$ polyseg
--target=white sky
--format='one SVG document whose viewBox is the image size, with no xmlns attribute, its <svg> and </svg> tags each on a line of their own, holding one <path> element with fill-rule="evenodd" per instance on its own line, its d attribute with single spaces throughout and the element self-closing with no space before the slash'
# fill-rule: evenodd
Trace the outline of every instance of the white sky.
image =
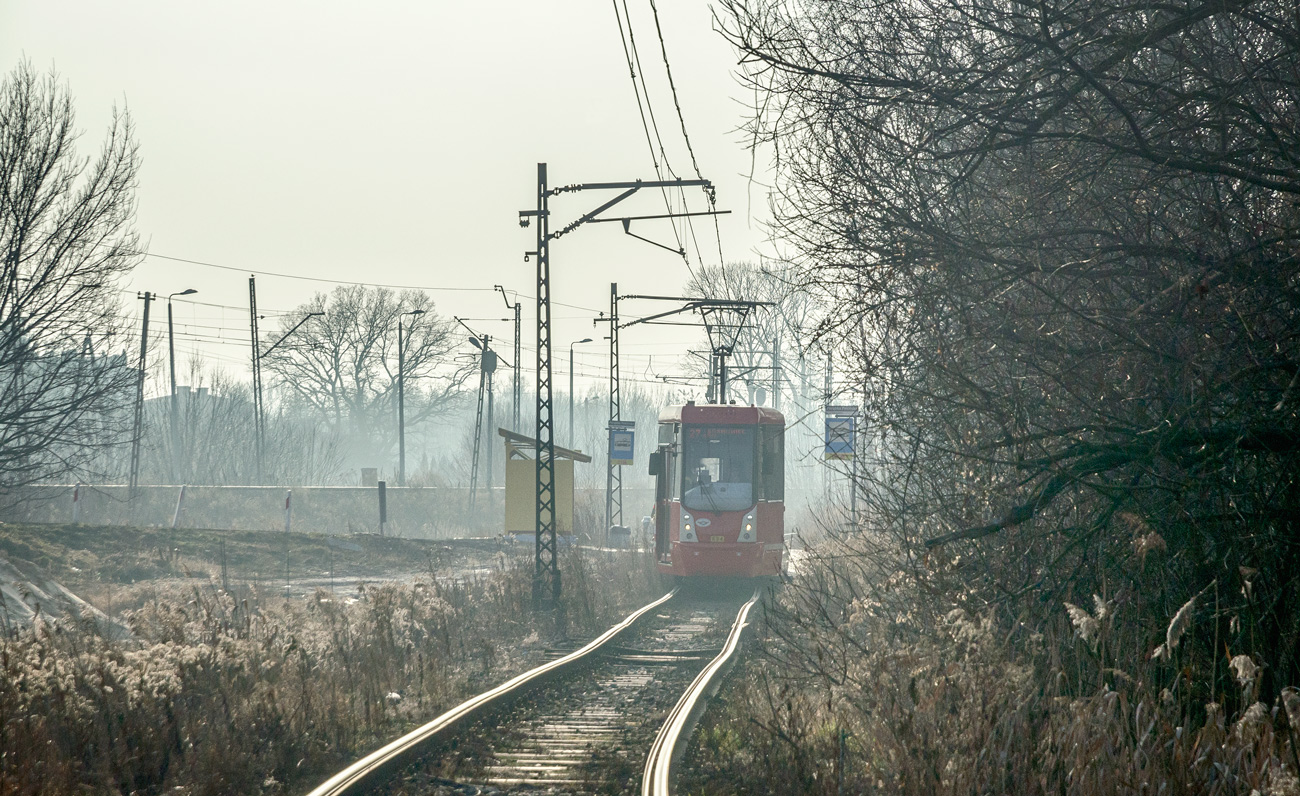
<svg viewBox="0 0 1300 796">
<path fill-rule="evenodd" d="M 179 356 L 196 348 L 242 377 L 248 358 L 247 278 L 249 270 L 328 279 L 459 289 L 431 292 L 441 314 L 475 318 L 509 316 L 493 284 L 533 296 L 536 264 L 522 259 L 535 245 L 533 230 L 519 229 L 517 212 L 536 205 L 536 163 L 548 162 L 551 185 L 655 178 L 611 2 L 584 2 L 373 2 L 232 0 L 206 4 L 158 0 L 0 0 L 0 66 L 6 73 L 25 56 L 40 70 L 56 68 L 76 99 L 83 156 L 98 150 L 113 104 L 130 108 L 142 150 L 138 226 L 152 253 L 228 266 L 234 272 L 148 257 L 125 287 L 164 294 L 196 287 L 195 300 L 220 307 L 176 303 Z M 747 179 L 751 162 L 740 131 L 747 97 L 734 78 L 736 56 L 712 28 L 710 8 L 697 0 L 658 0 L 660 19 L 686 124 L 704 177 L 718 185 L 721 245 L 727 261 L 755 260 L 763 248 L 766 188 Z M 617 223 L 586 226 L 552 244 L 552 295 L 555 302 L 606 310 L 611 280 L 625 293 L 678 294 L 689 273 L 680 257 L 625 236 Z M 672 102 L 648 0 L 627 0 L 659 130 L 677 176 L 694 178 Z M 600 377 L 607 358 L 589 309 L 554 306 L 556 387 L 567 379 L 568 342 L 590 336 L 599 342 L 578 347 L 578 376 Z M 642 326 L 624 336 L 624 375 L 637 376 L 653 352 L 656 371 L 674 373 L 688 334 Z M 331 284 L 258 275 L 258 304 L 263 315 L 290 309 Z M 615 194 L 589 191 L 552 199 L 553 230 L 594 208 Z M 703 261 L 716 264 L 719 250 L 711 220 L 695 219 Z M 620 214 L 665 212 L 660 196 L 647 190 Z M 672 229 L 663 221 L 634 224 L 637 234 L 672 243 Z M 500 340 L 499 351 L 509 352 L 511 324 L 474 323 Z M 524 346 L 533 346 L 536 307 L 525 298 Z M 698 188 L 687 194 L 693 210 L 705 209 Z M 159 301 L 152 316 L 165 323 L 165 307 Z"/>
</svg>

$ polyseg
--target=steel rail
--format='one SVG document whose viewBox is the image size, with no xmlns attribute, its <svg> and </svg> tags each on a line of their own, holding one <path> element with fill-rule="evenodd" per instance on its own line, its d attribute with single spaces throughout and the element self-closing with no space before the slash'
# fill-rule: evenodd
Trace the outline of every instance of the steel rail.
<svg viewBox="0 0 1300 796">
<path fill-rule="evenodd" d="M 760 591 L 756 589 L 751 598 L 741 608 L 720 654 L 704 668 L 672 710 L 653 743 L 643 773 L 641 796 L 670 796 L 675 776 L 675 770 L 685 752 L 685 748 L 709 698 L 716 692 L 721 680 L 721 675 L 734 664 L 735 656 L 744 631 L 748 626 L 748 614 L 760 598 Z"/>
<path fill-rule="evenodd" d="M 403 765 L 421 756 L 426 747 L 444 733 L 460 725 L 466 720 L 491 705 L 554 676 L 560 671 L 587 658 L 631 628 L 644 615 L 673 598 L 679 590 L 675 590 L 639 609 L 578 650 L 519 675 L 492 689 L 475 696 L 424 725 L 358 760 L 310 792 L 307 796 L 355 796 L 373 789 Z"/>
</svg>

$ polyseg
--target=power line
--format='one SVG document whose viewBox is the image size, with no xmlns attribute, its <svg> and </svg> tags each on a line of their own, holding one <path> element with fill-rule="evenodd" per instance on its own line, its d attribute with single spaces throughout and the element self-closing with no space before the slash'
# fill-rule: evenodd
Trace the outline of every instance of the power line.
<svg viewBox="0 0 1300 796">
<path fill-rule="evenodd" d="M 332 284 L 428 291 L 461 292 L 495 292 L 495 288 L 447 287 L 391 284 L 338 280 L 287 274 L 235 267 L 147 252 L 136 252 L 145 256 L 224 270 L 296 280 L 320 282 Z M 187 303 L 210 307 L 246 311 L 248 307 L 237 307 L 177 299 L 173 300 L 179 303 Z M 570 304 L 552 300 L 552 304 L 589 313 L 600 313 L 600 309 L 579 305 Z M 259 314 L 290 314 L 298 310 L 259 310 Z M 521 293 L 516 293 L 516 297 L 534 301 L 536 297 Z M 138 292 L 122 289 L 123 294 L 132 295 Z"/>
<path fill-rule="evenodd" d="M 179 304 L 187 304 L 243 312 L 245 313 L 249 310 L 247 306 L 242 306 L 222 305 L 178 298 L 171 300 Z M 258 311 L 264 317 L 268 317 L 272 315 L 286 315 L 293 314 L 297 310 L 287 310 L 269 309 Z M 119 289 L 118 292 L 124 295 L 133 296 L 138 296 L 140 291 L 125 289 Z"/>
<path fill-rule="evenodd" d="M 394 289 L 407 289 L 431 291 L 469 292 L 495 292 L 490 288 L 444 287 L 374 283 L 345 280 L 338 280 L 289 274 L 229 266 L 147 252 L 135 252 L 144 256 L 224 270 L 296 280 L 317 282 L 342 285 L 352 285 L 366 287 L 380 287 Z"/>
</svg>

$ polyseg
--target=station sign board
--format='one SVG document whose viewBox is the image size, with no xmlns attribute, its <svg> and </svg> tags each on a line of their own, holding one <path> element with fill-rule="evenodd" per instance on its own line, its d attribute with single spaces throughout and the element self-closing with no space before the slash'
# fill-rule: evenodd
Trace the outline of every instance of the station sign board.
<svg viewBox="0 0 1300 796">
<path fill-rule="evenodd" d="M 824 460 L 853 460 L 856 447 L 856 416 L 859 408 L 852 406 L 836 406 L 829 405 L 825 407 Z"/>
<path fill-rule="evenodd" d="M 611 465 L 630 465 L 634 463 L 635 443 L 635 421 L 611 421 L 609 427 L 609 460 Z"/>
</svg>

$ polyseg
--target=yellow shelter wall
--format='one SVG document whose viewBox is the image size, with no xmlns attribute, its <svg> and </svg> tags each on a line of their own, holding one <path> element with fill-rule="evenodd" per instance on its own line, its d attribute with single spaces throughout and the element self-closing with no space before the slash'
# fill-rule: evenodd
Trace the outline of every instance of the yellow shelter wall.
<svg viewBox="0 0 1300 796">
<path fill-rule="evenodd" d="M 509 533 L 534 533 L 536 529 L 536 461 L 529 459 L 509 459 L 506 464 L 505 507 L 505 521 L 504 532 Z M 555 459 L 556 533 L 567 535 L 573 533 L 574 461 L 567 459 Z"/>
</svg>

